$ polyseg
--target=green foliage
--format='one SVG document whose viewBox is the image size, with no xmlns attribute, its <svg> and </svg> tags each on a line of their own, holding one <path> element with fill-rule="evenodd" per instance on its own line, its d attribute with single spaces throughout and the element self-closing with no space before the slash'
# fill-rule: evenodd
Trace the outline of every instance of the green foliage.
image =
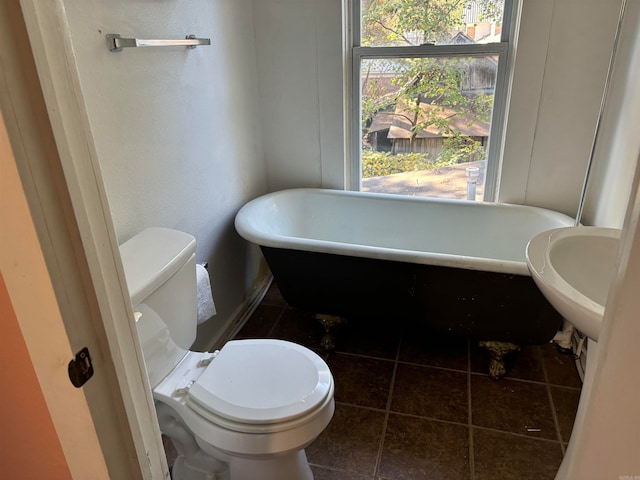
<svg viewBox="0 0 640 480">
<path fill-rule="evenodd" d="M 477 141 L 468 137 L 458 135 L 443 139 L 443 149 L 436 159 L 432 159 L 428 153 L 406 153 L 394 155 L 390 152 L 380 152 L 367 149 L 362 151 L 362 172 L 363 178 L 376 177 L 408 172 L 432 170 L 436 171 L 443 167 L 485 159 L 486 155 L 485 148 Z"/>
<path fill-rule="evenodd" d="M 407 131 L 411 140 L 417 138 L 426 130 L 443 137 L 443 148 L 437 158 L 430 158 L 426 153 L 409 153 L 393 155 L 387 152 L 376 152 L 365 148 L 362 153 L 362 169 L 364 178 L 411 171 L 437 169 L 443 166 L 484 159 L 487 153 L 481 143 L 459 131 L 469 132 L 461 125 L 460 118 L 469 126 L 475 123 L 489 121 L 493 104 L 491 74 L 496 65 L 491 57 L 433 56 L 434 57 L 375 58 L 362 60 L 362 133 L 365 147 L 374 118 L 378 132 L 391 127 Z M 457 32 L 464 32 L 463 9 L 473 4 L 481 10 L 480 17 L 483 21 L 499 23 L 505 0 L 403 0 L 362 0 L 362 27 L 361 46 L 388 46 L 434 44 L 448 44 Z M 452 117 L 456 117 L 458 127 L 452 126 Z"/>
<path fill-rule="evenodd" d="M 458 134 L 444 139 L 443 144 L 443 148 L 438 157 L 438 162 L 447 165 L 451 165 L 479 160 L 484 160 L 486 157 L 486 150 L 479 142 L 469 137 L 466 137 Z"/>
<path fill-rule="evenodd" d="M 428 0 L 363 0 L 362 5 L 362 31 L 361 46 L 421 45 L 427 43 L 437 44 L 446 43 L 450 40 L 452 31 L 459 30 L 464 27 L 463 18 L 463 9 L 473 4 L 480 9 L 480 21 L 500 23 L 505 0 Z"/>
<path fill-rule="evenodd" d="M 467 161 L 463 155 L 456 155 L 457 152 L 451 151 L 445 156 L 440 155 L 436 160 L 430 159 L 428 153 L 407 153 L 394 155 L 389 152 L 378 152 L 370 150 L 364 150 L 362 153 L 362 174 L 364 178 L 376 177 L 408 172 L 435 170 L 458 163 L 464 163 Z"/>
<path fill-rule="evenodd" d="M 370 74 L 374 66 L 379 68 L 380 64 L 375 61 L 364 61 L 362 67 L 366 68 L 362 86 L 362 125 L 366 134 L 373 118 L 380 111 L 389 110 L 389 114 L 402 117 L 410 123 L 414 137 L 434 124 L 442 135 L 449 135 L 454 133 L 450 126 L 449 118 L 442 115 L 444 108 L 450 108 L 460 115 L 470 114 L 476 121 L 489 121 L 493 102 L 493 95 L 484 93 L 470 95 L 463 93 L 462 86 L 470 71 L 472 62 L 479 60 L 469 57 L 456 57 L 454 58 L 415 58 L 395 59 L 383 76 Z M 425 109 L 425 104 L 442 108 Z"/>
<path fill-rule="evenodd" d="M 468 0 L 372 0 L 364 4 L 362 46 L 377 45 L 419 45 L 425 43 L 438 43 L 446 40 L 451 29 L 462 26 L 462 10 Z"/>
<path fill-rule="evenodd" d="M 364 150 L 362 153 L 362 173 L 364 178 L 383 176 L 399 173 L 423 170 L 428 170 L 435 169 L 436 165 L 428 159 L 429 155 L 422 153 L 413 153 L 393 155 L 389 152 L 378 152 L 370 150 Z"/>
<path fill-rule="evenodd" d="M 361 101 L 361 107 L 362 123 L 365 130 L 369 127 L 374 116 L 379 112 L 393 106 L 396 101 L 395 95 L 388 95 L 383 84 L 376 78 L 369 78 L 371 70 L 372 63 L 366 63 L 367 70 L 364 72 L 365 78 L 363 81 L 363 93 Z M 400 81 L 395 77 L 390 80 L 393 82 Z"/>
</svg>

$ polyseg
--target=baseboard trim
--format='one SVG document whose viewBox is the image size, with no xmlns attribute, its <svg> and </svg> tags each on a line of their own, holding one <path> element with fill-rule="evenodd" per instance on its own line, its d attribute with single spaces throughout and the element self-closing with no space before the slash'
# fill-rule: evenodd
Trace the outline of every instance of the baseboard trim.
<svg viewBox="0 0 640 480">
<path fill-rule="evenodd" d="M 233 338 L 240 330 L 255 311 L 266 294 L 273 280 L 273 276 L 270 272 L 260 282 L 247 296 L 245 300 L 232 315 L 232 319 L 226 327 L 221 335 L 216 338 L 207 346 L 206 351 L 212 351 L 221 348 L 225 343 Z"/>
</svg>

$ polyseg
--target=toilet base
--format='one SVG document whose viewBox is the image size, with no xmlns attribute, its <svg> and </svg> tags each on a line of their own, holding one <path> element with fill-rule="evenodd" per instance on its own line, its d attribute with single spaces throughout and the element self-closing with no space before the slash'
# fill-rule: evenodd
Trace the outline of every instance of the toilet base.
<svg viewBox="0 0 640 480">
<path fill-rule="evenodd" d="M 198 440 L 173 409 L 165 404 L 156 402 L 156 410 L 161 430 L 164 435 L 171 439 L 178 453 L 172 472 L 172 480 L 314 480 L 304 449 L 294 450 L 285 453 L 270 455 L 236 455 L 221 451 L 214 447 Z"/>
<path fill-rule="evenodd" d="M 299 450 L 289 454 L 257 459 L 236 457 L 230 459 L 229 466 L 230 480 L 253 480 L 257 479 L 264 480 L 313 480 L 313 476 L 304 450 Z"/>
<path fill-rule="evenodd" d="M 171 470 L 171 480 L 230 480 L 229 472 L 226 465 L 210 457 L 205 456 L 201 450 L 199 453 L 189 458 L 181 455 L 176 458 Z"/>
<path fill-rule="evenodd" d="M 188 459 L 181 455 L 177 458 L 172 470 L 172 480 L 277 480 L 314 480 L 304 449 L 287 455 L 261 459 L 239 458 L 230 458 L 228 464 L 223 463 L 212 457 L 208 457 L 201 449 L 196 455 Z M 207 456 L 209 461 L 205 461 Z"/>
</svg>

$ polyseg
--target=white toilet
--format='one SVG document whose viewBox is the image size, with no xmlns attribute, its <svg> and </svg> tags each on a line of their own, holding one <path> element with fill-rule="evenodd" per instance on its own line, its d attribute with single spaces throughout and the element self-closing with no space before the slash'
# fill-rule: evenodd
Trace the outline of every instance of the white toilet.
<svg viewBox="0 0 640 480">
<path fill-rule="evenodd" d="M 173 441 L 179 454 L 172 471 L 173 480 L 313 480 L 304 450 L 327 426 L 334 412 L 334 382 L 327 364 L 311 350 L 291 342 L 269 339 L 229 341 L 218 352 L 206 353 L 187 351 L 195 339 L 197 321 L 195 251 L 196 241 L 191 235 L 170 229 L 149 228 L 121 245 L 120 249 L 148 374 L 154 397 L 161 431 Z"/>
</svg>

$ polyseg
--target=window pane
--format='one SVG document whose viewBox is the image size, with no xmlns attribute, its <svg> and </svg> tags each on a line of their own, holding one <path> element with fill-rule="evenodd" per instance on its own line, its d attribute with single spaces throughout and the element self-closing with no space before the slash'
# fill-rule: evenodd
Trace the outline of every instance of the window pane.
<svg viewBox="0 0 640 480">
<path fill-rule="evenodd" d="M 432 44 L 436 45 L 486 43 L 500 42 L 504 5 L 504 0 L 361 0 L 361 46 L 399 46 Z"/>
<path fill-rule="evenodd" d="M 409 195 L 482 200 L 484 175 L 498 60 L 496 56 L 476 57 L 400 58 L 365 59 L 361 60 L 362 172 L 361 190 Z"/>
</svg>

